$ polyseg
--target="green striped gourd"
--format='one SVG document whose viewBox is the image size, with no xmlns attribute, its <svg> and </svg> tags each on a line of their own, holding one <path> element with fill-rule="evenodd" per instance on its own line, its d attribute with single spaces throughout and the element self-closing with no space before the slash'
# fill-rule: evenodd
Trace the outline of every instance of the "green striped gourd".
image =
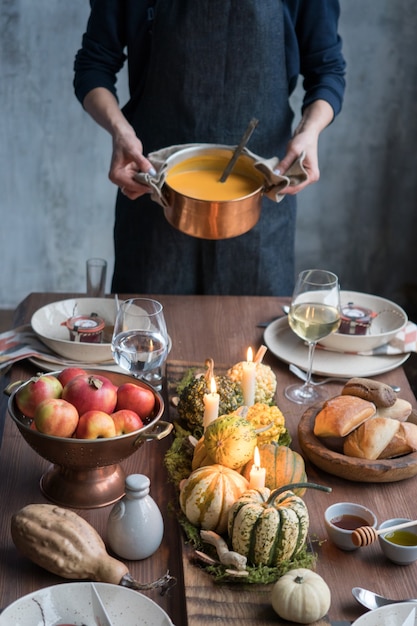
<svg viewBox="0 0 417 626">
<path fill-rule="evenodd" d="M 309 525 L 309 517 L 307 508 L 303 500 L 287 488 L 300 487 L 302 483 L 296 483 L 272 492 L 267 488 L 247 491 L 236 501 L 229 511 L 228 526 L 228 532 L 233 550 L 247 557 L 248 562 L 253 565 L 277 566 L 281 561 L 290 560 L 303 548 L 307 537 Z M 303 486 L 329 491 L 331 489 L 310 483 L 304 483 Z"/>
</svg>

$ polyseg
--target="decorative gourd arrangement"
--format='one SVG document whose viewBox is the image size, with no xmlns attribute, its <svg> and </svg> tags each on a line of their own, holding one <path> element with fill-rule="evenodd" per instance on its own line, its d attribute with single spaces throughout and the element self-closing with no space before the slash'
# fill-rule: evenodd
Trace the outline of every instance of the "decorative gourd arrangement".
<svg viewBox="0 0 417 626">
<path fill-rule="evenodd" d="M 214 365 L 211 359 L 206 360 L 207 371 L 203 382 L 201 375 L 182 385 L 178 405 L 179 420 L 175 424 L 175 439 L 164 460 L 171 479 L 178 488 L 179 519 L 189 539 L 194 545 L 196 557 L 217 580 L 239 580 L 255 583 L 274 583 L 290 568 L 314 568 L 315 557 L 306 547 L 309 524 L 308 510 L 302 497 L 308 487 L 331 491 L 326 487 L 308 483 L 303 457 L 290 448 L 291 439 L 285 425 L 285 418 L 274 402 L 276 379 L 272 370 L 261 362 L 266 349 L 262 347 L 257 354 L 255 403 L 249 407 L 242 407 L 243 394 L 239 395 L 244 363 L 239 363 L 228 370 L 226 376 L 214 376 L 225 389 L 230 389 L 224 379 L 233 376 L 233 403 L 239 405 L 223 414 L 221 406 L 231 406 L 227 394 L 220 396 L 219 417 L 207 424 L 200 403 L 209 392 L 208 377 L 214 375 Z M 265 487 L 258 489 L 249 488 L 256 446 L 260 455 L 260 465 L 265 472 Z"/>
</svg>

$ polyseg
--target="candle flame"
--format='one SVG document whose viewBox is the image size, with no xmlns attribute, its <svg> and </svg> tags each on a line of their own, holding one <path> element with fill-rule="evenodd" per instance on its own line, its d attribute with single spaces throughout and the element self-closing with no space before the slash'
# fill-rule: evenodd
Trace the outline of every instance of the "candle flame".
<svg viewBox="0 0 417 626">
<path fill-rule="evenodd" d="M 247 362 L 252 362 L 253 360 L 253 352 L 251 347 L 249 347 L 247 351 Z"/>
<path fill-rule="evenodd" d="M 211 393 L 214 394 L 218 391 L 217 390 L 215 379 L 214 377 L 211 377 L 210 386 Z"/>
<path fill-rule="evenodd" d="M 260 455 L 259 451 L 258 446 L 256 446 L 254 452 L 254 464 L 257 469 L 261 468 L 260 467 Z"/>
</svg>

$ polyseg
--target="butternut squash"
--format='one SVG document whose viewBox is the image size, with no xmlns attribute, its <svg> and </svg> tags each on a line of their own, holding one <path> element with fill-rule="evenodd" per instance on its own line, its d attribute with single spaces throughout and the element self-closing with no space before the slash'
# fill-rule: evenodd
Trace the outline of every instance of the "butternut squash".
<svg viewBox="0 0 417 626">
<path fill-rule="evenodd" d="M 95 529 L 85 520 L 73 511 L 49 504 L 29 504 L 13 515 L 11 521 L 11 533 L 14 544 L 22 554 L 41 567 L 56 575 L 69 579 L 87 579 L 98 582 L 105 582 L 124 586 L 139 590 L 150 589 L 156 587 L 167 588 L 176 582 L 168 573 L 163 577 L 151 583 L 139 583 L 132 578 L 126 565 L 108 554 L 102 539 Z"/>
</svg>

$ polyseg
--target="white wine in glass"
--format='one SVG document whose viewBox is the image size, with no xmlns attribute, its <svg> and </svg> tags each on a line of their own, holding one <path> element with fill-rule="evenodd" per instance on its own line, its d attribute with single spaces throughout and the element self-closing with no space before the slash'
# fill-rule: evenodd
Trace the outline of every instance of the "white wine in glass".
<svg viewBox="0 0 417 626">
<path fill-rule="evenodd" d="M 285 397 L 299 404 L 310 404 L 326 397 L 326 392 L 322 389 L 318 389 L 310 384 L 313 367 L 313 360 L 316 343 L 321 339 L 336 331 L 340 324 L 340 291 L 338 278 L 334 273 L 324 270 L 305 270 L 298 275 L 288 316 L 289 325 L 295 334 L 308 343 L 308 355 L 307 378 L 304 384 L 295 384 L 285 388 Z"/>
</svg>

